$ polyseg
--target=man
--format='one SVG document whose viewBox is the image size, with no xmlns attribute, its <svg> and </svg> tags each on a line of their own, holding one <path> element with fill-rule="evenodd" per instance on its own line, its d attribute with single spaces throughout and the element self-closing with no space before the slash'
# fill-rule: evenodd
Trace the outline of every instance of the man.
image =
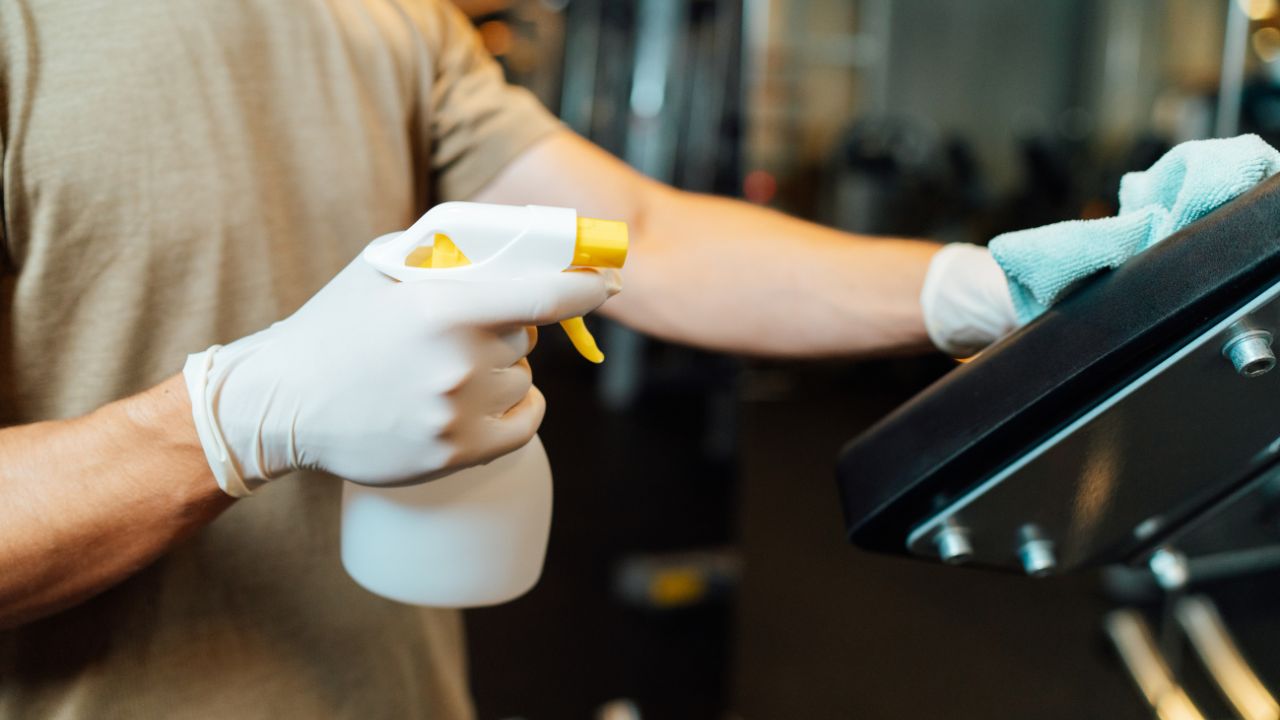
<svg viewBox="0 0 1280 720">
<path fill-rule="evenodd" d="M 728 200 L 686 194 L 648 180 L 563 128 L 525 92 L 506 86 L 464 19 L 442 0 L 140 0 L 134 2 L 10 0 L 0 4 L 0 141 L 4 219 L 0 251 L 0 584 L 0 718 L 470 717 L 458 614 L 403 606 L 371 596 L 348 580 L 336 559 L 340 482 L 322 469 L 371 485 L 420 481 L 500 454 L 530 438 L 543 409 L 524 359 L 534 340 L 521 327 L 588 312 L 617 289 L 614 278 L 578 272 L 512 286 L 396 285 L 351 258 L 376 235 L 405 227 L 432 203 L 452 199 L 570 206 L 589 216 L 626 220 L 633 233 L 625 290 L 603 310 L 642 332 L 711 349 L 775 356 L 854 356 L 939 345 L 958 352 L 976 349 L 1015 324 L 1002 275 L 982 249 L 850 236 Z"/>
</svg>

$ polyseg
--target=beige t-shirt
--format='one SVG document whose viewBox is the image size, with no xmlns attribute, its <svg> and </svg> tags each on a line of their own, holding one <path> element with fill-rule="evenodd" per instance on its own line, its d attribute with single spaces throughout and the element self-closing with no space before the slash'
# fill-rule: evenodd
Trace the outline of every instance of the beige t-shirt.
<svg viewBox="0 0 1280 720">
<path fill-rule="evenodd" d="M 186 354 L 251 333 L 292 312 L 378 234 L 405 227 L 433 202 L 470 196 L 526 147 L 558 126 L 528 93 L 507 86 L 463 17 L 443 0 L 1 0 L 0 5 L 0 136 L 3 233 L 0 237 L 0 426 L 74 416 L 147 387 L 180 370 Z M 470 718 L 471 713 L 458 614 L 420 610 L 373 597 L 345 577 L 337 553 L 340 481 L 317 475 L 279 479 L 135 577 L 73 609 L 0 635 L 0 718 Z"/>
</svg>

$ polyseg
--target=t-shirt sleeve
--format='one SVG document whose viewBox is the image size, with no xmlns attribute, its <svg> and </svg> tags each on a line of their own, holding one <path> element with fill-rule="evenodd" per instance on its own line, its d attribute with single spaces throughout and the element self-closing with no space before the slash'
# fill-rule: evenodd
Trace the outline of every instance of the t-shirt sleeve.
<svg viewBox="0 0 1280 720">
<path fill-rule="evenodd" d="M 429 85 L 420 101 L 419 123 L 416 130 L 425 134 L 421 145 L 427 149 L 433 199 L 440 201 L 470 198 L 527 148 L 562 125 L 528 90 L 507 84 L 500 66 L 483 46 L 478 34 L 466 17 L 447 0 L 429 2 L 421 17 L 430 56 Z"/>
<path fill-rule="evenodd" d="M 7 271 L 11 263 L 6 229 L 7 221 L 3 172 L 0 172 L 0 275 Z M 3 131 L 0 131 L 0 171 L 3 171 L 5 152 L 5 139 Z"/>
</svg>

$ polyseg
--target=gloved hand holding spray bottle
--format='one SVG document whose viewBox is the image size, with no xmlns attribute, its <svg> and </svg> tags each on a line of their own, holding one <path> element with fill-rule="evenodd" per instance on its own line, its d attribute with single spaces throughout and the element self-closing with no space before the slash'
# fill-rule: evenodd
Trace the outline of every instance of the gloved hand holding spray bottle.
<svg viewBox="0 0 1280 720">
<path fill-rule="evenodd" d="M 446 607 L 482 606 L 506 602 L 527 592 L 540 577 L 550 528 L 552 497 L 550 466 L 539 439 L 535 436 L 526 446 L 499 458 L 416 486 L 380 489 L 346 482 L 343 495 L 341 556 L 349 575 L 368 590 L 388 598 L 412 604 Z M 380 237 L 365 250 L 364 259 L 378 270 L 402 282 L 514 279 L 580 267 L 622 268 L 629 245 L 625 223 L 581 218 L 572 209 L 451 202 L 434 207 L 406 231 Z M 580 317 L 561 323 L 579 353 L 594 363 L 604 358 Z"/>
</svg>

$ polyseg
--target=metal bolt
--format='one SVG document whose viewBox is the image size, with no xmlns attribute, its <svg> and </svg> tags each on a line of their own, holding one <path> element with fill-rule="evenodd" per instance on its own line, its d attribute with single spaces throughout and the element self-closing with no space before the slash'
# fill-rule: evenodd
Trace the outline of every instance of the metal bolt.
<svg viewBox="0 0 1280 720">
<path fill-rule="evenodd" d="M 1181 552 L 1167 547 L 1161 547 L 1154 552 L 1148 562 L 1148 566 L 1160 587 L 1167 591 L 1177 590 L 1186 586 L 1190 576 L 1187 558 Z"/>
<path fill-rule="evenodd" d="M 1231 361 L 1239 374 L 1245 377 L 1255 377 L 1265 374 L 1276 366 L 1276 357 L 1271 347 L 1272 334 L 1263 330 L 1240 330 L 1223 345 L 1222 354 Z"/>
<path fill-rule="evenodd" d="M 934 542 L 938 550 L 940 559 L 947 564 L 954 565 L 963 563 L 969 560 L 973 554 L 973 549 L 967 531 L 956 525 L 948 523 L 934 536 Z"/>
<path fill-rule="evenodd" d="M 1163 527 L 1163 519 L 1159 516 L 1153 516 L 1143 521 L 1135 527 L 1133 533 L 1136 539 L 1144 541 L 1154 536 Z"/>
<path fill-rule="evenodd" d="M 1018 556 L 1027 574 L 1033 577 L 1042 577 L 1051 573 L 1056 567 L 1056 560 L 1053 543 L 1042 535 L 1037 527 L 1033 525 L 1026 525 L 1019 531 L 1020 545 L 1018 551 Z"/>
</svg>

